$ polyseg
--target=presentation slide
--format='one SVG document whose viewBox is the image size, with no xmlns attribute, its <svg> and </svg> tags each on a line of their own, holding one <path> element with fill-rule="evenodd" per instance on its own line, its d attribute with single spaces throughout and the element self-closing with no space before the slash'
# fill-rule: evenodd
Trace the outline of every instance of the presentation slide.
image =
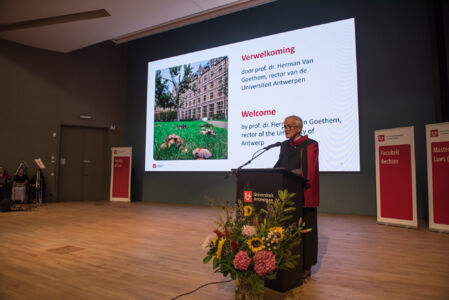
<svg viewBox="0 0 449 300">
<path fill-rule="evenodd" d="M 229 171 L 244 164 L 260 149 L 285 140 L 283 122 L 286 116 L 296 115 L 302 118 L 304 123 L 302 134 L 319 142 L 319 171 L 335 172 L 360 171 L 357 74 L 354 18 L 268 36 L 154 61 L 148 63 L 147 111 L 145 171 Z M 272 147 L 244 168 L 272 168 L 278 159 L 280 147 Z"/>
</svg>

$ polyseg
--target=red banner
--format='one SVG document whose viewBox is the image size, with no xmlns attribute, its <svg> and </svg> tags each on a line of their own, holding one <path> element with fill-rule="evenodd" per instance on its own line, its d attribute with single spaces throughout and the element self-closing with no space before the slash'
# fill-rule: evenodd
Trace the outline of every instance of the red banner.
<svg viewBox="0 0 449 300">
<path fill-rule="evenodd" d="M 413 220 L 413 198 L 412 175 L 411 150 L 410 144 L 401 145 L 379 146 L 379 169 L 381 209 L 381 218 L 387 218 L 407 220 Z"/>
<path fill-rule="evenodd" d="M 114 156 L 113 159 L 113 164 L 112 197 L 115 198 L 128 198 L 129 186 L 130 161 L 130 156 Z"/>
<path fill-rule="evenodd" d="M 431 159 L 432 169 L 433 191 L 433 210 L 434 222 L 440 224 L 449 224 L 449 142 L 445 141 L 446 142 L 431 142 Z"/>
</svg>

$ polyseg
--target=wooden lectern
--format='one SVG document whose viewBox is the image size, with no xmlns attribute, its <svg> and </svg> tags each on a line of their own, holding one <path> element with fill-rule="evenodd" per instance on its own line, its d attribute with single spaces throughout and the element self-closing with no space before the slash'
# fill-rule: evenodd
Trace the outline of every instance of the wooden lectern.
<svg viewBox="0 0 449 300">
<path fill-rule="evenodd" d="M 267 202 L 271 201 L 278 197 L 278 190 L 282 190 L 287 189 L 289 193 L 295 193 L 294 199 L 296 210 L 290 222 L 297 222 L 299 218 L 303 216 L 303 207 L 304 201 L 303 186 L 307 179 L 282 168 L 271 168 L 269 169 L 239 169 L 233 170 L 237 177 L 237 186 L 236 201 L 242 200 L 243 204 L 250 204 L 257 210 L 265 207 Z M 302 255 L 303 249 L 302 244 L 292 250 L 301 255 L 294 269 L 288 270 L 282 270 L 278 272 L 276 280 L 265 280 L 265 286 L 277 291 L 284 292 L 301 285 L 303 280 L 303 259 Z"/>
</svg>

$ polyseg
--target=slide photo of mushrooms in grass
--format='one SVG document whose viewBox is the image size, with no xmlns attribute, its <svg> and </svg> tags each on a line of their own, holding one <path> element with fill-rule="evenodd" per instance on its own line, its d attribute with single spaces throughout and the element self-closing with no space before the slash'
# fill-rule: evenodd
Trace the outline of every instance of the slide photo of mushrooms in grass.
<svg viewBox="0 0 449 300">
<path fill-rule="evenodd" d="M 171 67 L 156 71 L 155 93 L 154 128 L 154 149 L 153 154 L 154 160 L 195 160 L 228 159 L 228 98 L 227 75 L 228 57 L 220 57 L 189 64 Z"/>
</svg>

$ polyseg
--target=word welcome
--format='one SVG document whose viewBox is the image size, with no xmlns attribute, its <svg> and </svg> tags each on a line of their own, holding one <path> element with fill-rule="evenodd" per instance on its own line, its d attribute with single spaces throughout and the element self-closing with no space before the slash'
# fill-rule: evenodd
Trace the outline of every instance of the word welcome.
<svg viewBox="0 0 449 300">
<path fill-rule="evenodd" d="M 265 116 L 276 115 L 276 110 L 274 109 L 272 110 L 267 110 L 261 111 L 263 110 L 257 111 L 256 110 L 250 111 L 242 111 L 242 116 L 243 118 L 248 117 L 258 117 Z"/>
</svg>

